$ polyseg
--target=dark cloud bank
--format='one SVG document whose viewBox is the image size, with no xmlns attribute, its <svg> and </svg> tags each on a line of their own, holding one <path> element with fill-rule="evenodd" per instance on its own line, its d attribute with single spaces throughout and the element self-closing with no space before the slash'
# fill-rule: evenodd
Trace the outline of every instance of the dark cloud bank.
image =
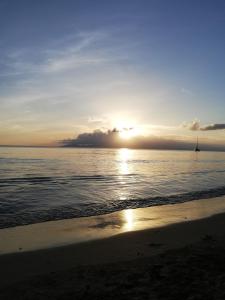
<svg viewBox="0 0 225 300">
<path fill-rule="evenodd" d="M 142 136 L 133 137 L 130 139 L 122 139 L 119 135 L 119 131 L 116 129 L 106 131 L 96 130 L 91 133 L 85 133 L 79 134 L 77 138 L 64 140 L 60 142 L 62 146 L 67 147 L 73 147 L 106 148 L 116 148 L 151 149 L 157 149 L 180 150 L 193 150 L 195 146 L 195 139 L 193 142 L 189 142 L 176 139 L 163 138 L 154 136 L 150 136 L 146 137 Z M 200 141 L 201 149 L 204 150 L 225 151 L 225 145 L 221 145 L 201 143 L 201 139 Z"/>
<path fill-rule="evenodd" d="M 220 130 L 225 129 L 225 124 L 213 124 L 200 128 L 200 130 L 205 131 L 216 130 Z"/>
<path fill-rule="evenodd" d="M 184 127 L 187 128 L 192 131 L 207 131 L 220 130 L 224 130 L 225 128 L 225 124 L 221 123 L 217 124 L 212 124 L 204 126 L 201 126 L 199 121 L 197 120 L 195 120 L 190 123 L 186 123 L 185 122 Z"/>
</svg>

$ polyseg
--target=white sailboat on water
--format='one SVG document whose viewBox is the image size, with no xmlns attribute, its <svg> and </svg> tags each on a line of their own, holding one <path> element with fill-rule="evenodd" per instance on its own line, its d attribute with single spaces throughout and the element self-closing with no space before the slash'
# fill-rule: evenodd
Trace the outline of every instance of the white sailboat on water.
<svg viewBox="0 0 225 300">
<path fill-rule="evenodd" d="M 200 152 L 199 143 L 198 142 L 198 138 L 197 136 L 197 141 L 194 151 L 196 152 Z"/>
</svg>

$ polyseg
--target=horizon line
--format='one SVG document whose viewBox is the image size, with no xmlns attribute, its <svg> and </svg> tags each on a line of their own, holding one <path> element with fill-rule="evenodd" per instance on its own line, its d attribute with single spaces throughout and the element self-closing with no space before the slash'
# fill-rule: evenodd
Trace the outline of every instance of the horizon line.
<svg viewBox="0 0 225 300">
<path fill-rule="evenodd" d="M 0 147 L 11 148 L 65 148 L 63 149 L 68 148 L 92 149 L 96 148 L 97 149 L 121 149 L 140 150 L 156 150 L 175 151 L 193 151 L 194 153 L 194 147 L 192 148 L 188 147 L 184 148 L 175 147 L 177 148 L 166 147 L 162 148 L 163 147 L 153 147 L 149 148 L 145 147 L 119 147 L 95 146 L 83 146 L 85 145 L 79 146 L 61 146 L 53 145 L 55 146 L 47 145 L 0 145 Z M 220 149 L 216 148 L 214 149 L 210 147 L 209 149 L 203 148 L 205 147 L 201 148 L 202 153 L 203 152 L 225 152 L 225 147 L 224 145 L 224 149 Z"/>
</svg>

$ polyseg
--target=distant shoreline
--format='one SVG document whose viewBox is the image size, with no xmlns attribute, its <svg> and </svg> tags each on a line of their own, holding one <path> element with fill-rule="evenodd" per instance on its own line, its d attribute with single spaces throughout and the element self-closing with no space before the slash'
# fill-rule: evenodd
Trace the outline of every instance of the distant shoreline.
<svg viewBox="0 0 225 300">
<path fill-rule="evenodd" d="M 193 147 L 185 148 L 186 149 L 172 148 L 141 148 L 113 147 L 109 147 L 85 146 L 55 146 L 57 145 L 52 146 L 48 146 L 42 145 L 38 146 L 32 145 L 0 145 L 0 149 L 1 147 L 4 148 L 46 148 L 69 149 L 121 149 L 140 150 L 149 150 L 168 151 L 187 151 L 194 152 L 194 145 L 193 143 Z M 223 149 L 205 149 L 203 148 L 205 147 L 201 148 L 201 152 L 225 152 L 225 148 Z"/>
</svg>

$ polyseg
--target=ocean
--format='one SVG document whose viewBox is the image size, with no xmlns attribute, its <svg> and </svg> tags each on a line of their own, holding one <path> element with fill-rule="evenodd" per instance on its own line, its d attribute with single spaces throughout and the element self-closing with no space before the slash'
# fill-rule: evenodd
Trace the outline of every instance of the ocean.
<svg viewBox="0 0 225 300">
<path fill-rule="evenodd" d="M 0 228 L 43 222 L 46 221 L 103 214 L 128 208 L 134 208 L 168 204 L 173 204 L 196 199 L 209 198 L 225 195 L 225 152 L 203 152 L 197 153 L 189 151 L 132 150 L 128 149 L 62 148 L 0 147 Z"/>
</svg>

